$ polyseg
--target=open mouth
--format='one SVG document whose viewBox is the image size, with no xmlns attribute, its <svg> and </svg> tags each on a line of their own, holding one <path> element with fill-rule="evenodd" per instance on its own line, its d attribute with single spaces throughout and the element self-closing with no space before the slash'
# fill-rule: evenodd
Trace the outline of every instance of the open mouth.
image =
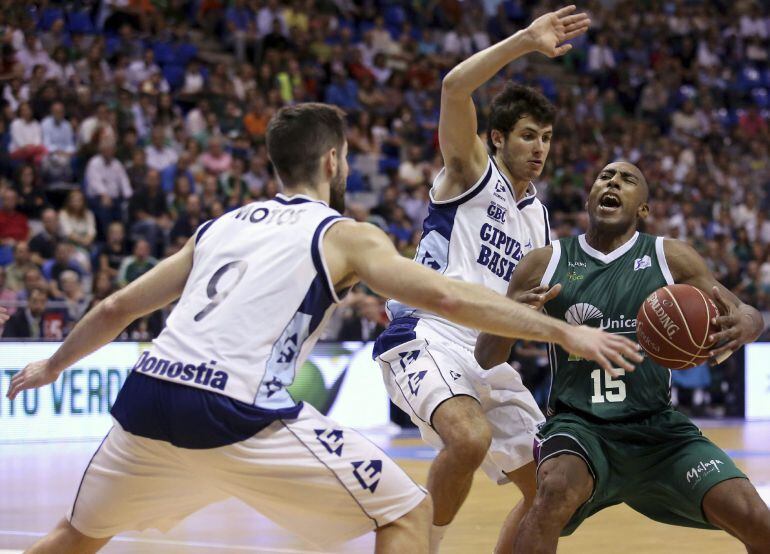
<svg viewBox="0 0 770 554">
<path fill-rule="evenodd" d="M 607 212 L 611 212 L 616 210 L 620 208 L 622 204 L 620 198 L 616 194 L 607 192 L 600 199 L 599 204 L 601 211 Z"/>
</svg>

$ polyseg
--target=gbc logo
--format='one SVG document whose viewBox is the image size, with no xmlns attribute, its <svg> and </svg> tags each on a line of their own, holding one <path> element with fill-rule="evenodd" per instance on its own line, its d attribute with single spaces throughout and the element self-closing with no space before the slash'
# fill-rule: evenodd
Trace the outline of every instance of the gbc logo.
<svg viewBox="0 0 770 554">
<path fill-rule="evenodd" d="M 488 207 L 487 212 L 487 216 L 493 220 L 498 222 L 505 223 L 505 209 L 493 201 Z"/>
</svg>

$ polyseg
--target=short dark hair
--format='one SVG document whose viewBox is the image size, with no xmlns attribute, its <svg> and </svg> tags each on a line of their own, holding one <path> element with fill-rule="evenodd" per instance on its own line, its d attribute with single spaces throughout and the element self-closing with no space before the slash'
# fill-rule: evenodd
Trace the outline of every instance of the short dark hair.
<svg viewBox="0 0 770 554">
<path fill-rule="evenodd" d="M 530 116 L 540 125 L 554 124 L 556 110 L 552 103 L 542 94 L 533 88 L 509 82 L 504 89 L 493 98 L 490 107 L 487 141 L 490 151 L 495 154 L 497 149 L 492 140 L 491 134 L 492 130 L 498 130 L 507 136 L 515 126 L 517 121 L 526 116 Z"/>
<path fill-rule="evenodd" d="M 319 172 L 319 158 L 333 148 L 337 148 L 340 155 L 345 139 L 345 113 L 338 107 L 321 103 L 303 103 L 282 108 L 273 116 L 267 128 L 266 139 L 268 154 L 283 184 L 289 187 L 299 183 L 312 181 Z"/>
</svg>

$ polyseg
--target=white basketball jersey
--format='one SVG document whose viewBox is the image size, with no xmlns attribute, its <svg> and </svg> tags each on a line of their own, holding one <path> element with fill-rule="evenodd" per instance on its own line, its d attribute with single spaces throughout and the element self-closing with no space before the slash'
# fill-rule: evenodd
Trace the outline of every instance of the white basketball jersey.
<svg viewBox="0 0 770 554">
<path fill-rule="evenodd" d="M 278 195 L 274 200 L 252 203 L 201 226 L 197 232 L 193 266 L 180 299 L 169 317 L 165 328 L 148 351 L 142 354 L 134 369 L 142 374 L 222 394 L 240 401 L 268 409 L 287 408 L 296 404 L 285 388 L 293 382 L 296 368 L 302 365 L 339 300 L 325 266 L 322 249 L 323 234 L 342 216 L 324 203 L 307 197 Z"/>
<path fill-rule="evenodd" d="M 516 202 L 511 184 L 490 156 L 483 176 L 468 191 L 449 201 L 436 201 L 433 195 L 435 188 L 445 176 L 445 168 L 436 177 L 430 195 L 429 213 L 423 224 L 423 232 L 415 260 L 451 278 L 483 285 L 501 294 L 506 294 L 512 274 L 521 258 L 531 250 L 549 244 L 550 240 L 547 210 L 536 197 L 535 185 L 530 185 L 524 198 Z M 434 314 L 406 306 L 391 299 L 387 305 L 390 318 L 411 317 L 434 321 L 452 338 L 461 341 L 472 348 L 478 335 L 477 331 L 456 325 Z"/>
</svg>

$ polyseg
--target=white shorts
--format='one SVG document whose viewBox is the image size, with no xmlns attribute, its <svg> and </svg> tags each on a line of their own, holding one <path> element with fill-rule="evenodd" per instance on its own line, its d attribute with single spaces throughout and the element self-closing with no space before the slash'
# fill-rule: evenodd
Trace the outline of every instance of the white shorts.
<svg viewBox="0 0 770 554">
<path fill-rule="evenodd" d="M 542 413 L 516 370 L 506 363 L 484 371 L 478 364 L 472 352 L 465 347 L 444 337 L 424 320 L 420 320 L 414 330 L 416 338 L 382 353 L 377 359 L 382 372 L 386 388 L 393 402 L 410 416 L 426 442 L 439 449 L 443 447 L 443 443 L 432 425 L 432 417 L 439 405 L 452 397 L 466 395 L 478 400 L 492 428 L 491 446 L 481 467 L 492 480 L 500 484 L 510 482 L 505 475 L 533 461 L 533 447 L 537 426 L 545 420 Z"/>
<path fill-rule="evenodd" d="M 93 538 L 108 537 L 124 531 L 152 528 L 166 531 L 182 519 L 209 504 L 230 497 L 238 498 L 276 523 L 322 548 L 348 540 L 394 521 L 412 510 L 425 498 L 426 492 L 380 449 L 356 431 L 339 425 L 306 404 L 296 420 L 277 420 L 248 440 L 212 449 L 183 449 L 166 442 L 137 436 L 127 432 L 116 422 L 97 450 L 86 469 L 68 518 L 77 530 Z"/>
</svg>

